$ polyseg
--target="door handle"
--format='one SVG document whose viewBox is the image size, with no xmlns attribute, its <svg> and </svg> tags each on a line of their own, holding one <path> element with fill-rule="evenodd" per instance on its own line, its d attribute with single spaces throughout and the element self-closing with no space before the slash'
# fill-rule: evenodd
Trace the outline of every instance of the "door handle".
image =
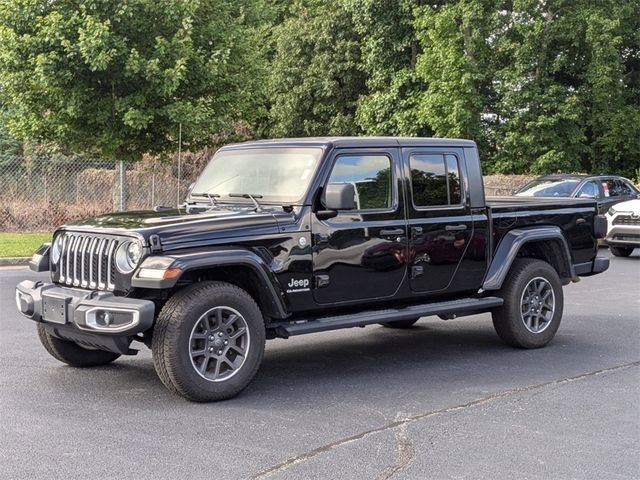
<svg viewBox="0 0 640 480">
<path fill-rule="evenodd" d="M 464 224 L 461 224 L 457 225 L 447 225 L 445 228 L 446 231 L 463 231 L 467 229 L 467 226 Z"/>
<path fill-rule="evenodd" d="M 396 229 L 384 229 L 380 231 L 380 235 L 383 236 L 396 236 L 403 235 L 405 234 L 405 230 L 400 228 Z"/>
</svg>

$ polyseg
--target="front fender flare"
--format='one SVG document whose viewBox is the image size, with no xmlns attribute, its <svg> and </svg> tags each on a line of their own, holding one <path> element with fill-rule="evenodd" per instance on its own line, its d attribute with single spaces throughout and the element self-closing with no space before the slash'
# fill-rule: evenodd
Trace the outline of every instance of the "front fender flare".
<svg viewBox="0 0 640 480">
<path fill-rule="evenodd" d="M 527 243 L 539 241 L 551 241 L 558 242 L 561 246 L 563 268 L 568 272 L 569 280 L 575 279 L 576 275 L 571 259 L 571 254 L 567 241 L 559 227 L 555 226 L 542 226 L 517 229 L 512 230 L 505 234 L 498 246 L 483 282 L 482 290 L 499 290 L 501 287 L 510 269 L 512 264 L 522 247 Z"/>
<path fill-rule="evenodd" d="M 240 248 L 218 248 L 210 250 L 188 253 L 148 257 L 142 264 L 132 279 L 132 287 L 155 289 L 168 289 L 173 288 L 186 272 L 195 270 L 228 266 L 243 266 L 251 269 L 259 278 L 261 290 L 261 296 L 269 301 L 270 310 L 277 318 L 285 318 L 289 315 L 285 304 L 284 295 L 273 271 L 264 259 L 252 251 Z M 142 269 L 164 271 L 171 269 L 179 269 L 180 274 L 170 278 L 149 278 L 141 277 Z"/>
</svg>

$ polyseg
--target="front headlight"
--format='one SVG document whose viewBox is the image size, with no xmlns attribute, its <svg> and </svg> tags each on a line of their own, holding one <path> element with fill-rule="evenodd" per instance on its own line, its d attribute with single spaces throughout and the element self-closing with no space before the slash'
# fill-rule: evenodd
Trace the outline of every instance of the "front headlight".
<svg viewBox="0 0 640 480">
<path fill-rule="evenodd" d="M 138 241 L 132 240 L 134 241 L 126 241 L 119 246 L 116 252 L 115 260 L 117 269 L 124 274 L 129 274 L 136 268 L 142 256 L 142 246 Z"/>
<path fill-rule="evenodd" d="M 51 248 L 51 258 L 52 264 L 57 264 L 60 259 L 61 254 L 62 250 L 63 237 L 62 235 L 58 235 L 53 243 L 52 247 Z"/>
</svg>

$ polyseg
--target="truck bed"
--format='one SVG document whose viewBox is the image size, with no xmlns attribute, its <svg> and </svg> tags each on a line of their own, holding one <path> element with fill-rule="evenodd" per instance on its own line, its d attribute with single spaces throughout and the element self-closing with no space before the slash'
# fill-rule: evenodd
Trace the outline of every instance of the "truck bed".
<svg viewBox="0 0 640 480">
<path fill-rule="evenodd" d="M 597 244 L 593 236 L 594 221 L 597 214 L 597 205 L 593 199 L 560 198 L 512 197 L 487 197 L 486 202 L 488 216 L 493 227 L 493 245 L 494 251 L 505 233 L 513 229 L 547 225 L 558 226 L 562 231 L 569 244 L 573 254 L 572 260 L 574 264 L 591 261 L 597 254 Z"/>
</svg>

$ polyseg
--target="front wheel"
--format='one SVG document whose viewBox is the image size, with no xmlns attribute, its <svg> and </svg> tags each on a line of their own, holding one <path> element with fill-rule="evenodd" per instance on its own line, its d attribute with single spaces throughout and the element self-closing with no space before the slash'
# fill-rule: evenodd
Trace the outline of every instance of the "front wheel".
<svg viewBox="0 0 640 480">
<path fill-rule="evenodd" d="M 190 400 L 203 402 L 222 400 L 235 396 L 247 386 L 256 373 L 262 360 L 265 346 L 265 331 L 264 322 L 260 309 L 248 293 L 234 285 L 222 282 L 204 282 L 186 287 L 171 298 L 162 309 L 154 327 L 152 350 L 155 369 L 162 382 L 172 391 Z"/>
<path fill-rule="evenodd" d="M 499 294 L 504 300 L 503 306 L 492 312 L 494 327 L 497 333 L 504 342 L 515 347 L 526 348 L 538 348 L 544 346 L 552 340 L 559 327 L 563 311 L 563 293 L 561 281 L 555 269 L 547 263 L 541 260 L 526 258 L 519 258 L 514 261 Z"/>
<path fill-rule="evenodd" d="M 610 249 L 611 253 L 615 256 L 620 257 L 629 257 L 632 253 L 634 249 L 633 247 L 615 247 L 611 246 Z"/>
<path fill-rule="evenodd" d="M 117 353 L 101 350 L 86 349 L 71 341 L 64 340 L 56 337 L 47 332 L 46 327 L 41 323 L 37 323 L 37 330 L 39 338 L 43 346 L 51 356 L 62 362 L 74 367 L 81 368 L 100 366 L 110 363 L 121 356 Z"/>
</svg>

